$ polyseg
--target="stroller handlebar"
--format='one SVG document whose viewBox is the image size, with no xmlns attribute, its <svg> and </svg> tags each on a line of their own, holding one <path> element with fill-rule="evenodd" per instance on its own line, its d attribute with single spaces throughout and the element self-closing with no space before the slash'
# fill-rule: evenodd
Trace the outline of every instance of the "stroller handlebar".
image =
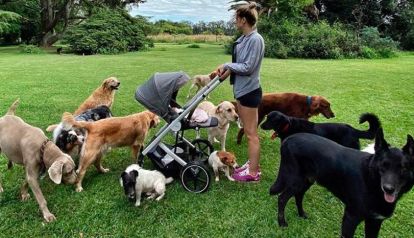
<svg viewBox="0 0 414 238">
<path fill-rule="evenodd" d="M 221 77 L 217 76 L 215 77 L 219 77 L 219 81 L 222 82 L 231 74 L 231 72 L 229 69 L 227 70 L 223 73 Z"/>
</svg>

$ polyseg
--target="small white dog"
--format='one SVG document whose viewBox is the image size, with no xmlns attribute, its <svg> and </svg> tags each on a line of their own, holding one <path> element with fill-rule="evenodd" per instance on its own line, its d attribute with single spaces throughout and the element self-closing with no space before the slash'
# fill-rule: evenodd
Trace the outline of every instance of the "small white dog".
<svg viewBox="0 0 414 238">
<path fill-rule="evenodd" d="M 214 72 L 209 75 L 195 75 L 192 80 L 192 84 L 188 92 L 187 99 L 190 98 L 191 94 L 191 90 L 195 87 L 197 87 L 196 93 L 203 87 L 207 85 L 210 81 L 216 77 L 218 75 Z"/>
<path fill-rule="evenodd" d="M 166 189 L 166 185 L 172 182 L 174 178 L 166 178 L 161 172 L 154 170 L 146 170 L 136 164 L 132 164 L 126 168 L 126 169 L 121 175 L 120 181 L 121 185 L 124 189 L 126 195 L 130 201 L 135 201 L 135 206 L 140 206 L 141 198 L 142 193 L 149 195 L 148 199 L 154 199 L 158 201 L 164 197 Z"/>
<path fill-rule="evenodd" d="M 231 181 L 235 181 L 234 180 L 230 175 L 230 168 L 234 169 L 238 167 L 235 156 L 232 153 L 224 151 L 213 151 L 215 152 L 211 153 L 208 160 L 209 164 L 213 169 L 215 176 L 215 181 L 218 182 L 219 180 L 219 170 L 223 171 L 228 179 Z"/>
<path fill-rule="evenodd" d="M 208 128 L 208 138 L 209 142 L 213 144 L 216 139 L 220 141 L 221 145 L 221 150 L 225 151 L 225 145 L 227 133 L 229 126 L 230 122 L 237 122 L 239 118 L 238 114 L 236 112 L 235 107 L 230 101 L 225 101 L 221 102 L 218 106 L 214 106 L 214 104 L 208 101 L 204 101 L 199 104 L 197 108 L 201 109 L 207 112 L 208 116 L 215 117 L 218 119 L 218 127 L 212 127 Z"/>
</svg>

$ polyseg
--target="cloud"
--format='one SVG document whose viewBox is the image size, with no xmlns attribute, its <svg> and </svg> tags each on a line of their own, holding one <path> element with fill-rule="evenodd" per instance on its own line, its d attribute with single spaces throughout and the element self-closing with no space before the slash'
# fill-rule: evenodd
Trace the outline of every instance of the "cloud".
<svg viewBox="0 0 414 238">
<path fill-rule="evenodd" d="M 147 0 L 147 2 L 139 5 L 139 7 L 132 7 L 130 14 L 134 16 L 139 15 L 151 17 L 154 21 L 162 19 L 177 21 L 188 21 L 195 22 L 204 21 L 206 22 L 222 20 L 227 21 L 231 20 L 233 13 L 232 11 L 228 11 L 229 7 L 229 0 L 191 0 L 187 1 L 181 0 Z"/>
</svg>

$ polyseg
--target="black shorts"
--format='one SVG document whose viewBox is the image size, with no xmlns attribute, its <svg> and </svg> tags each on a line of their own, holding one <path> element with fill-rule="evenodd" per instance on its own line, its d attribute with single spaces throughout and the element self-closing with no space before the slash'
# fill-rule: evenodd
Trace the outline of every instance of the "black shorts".
<svg viewBox="0 0 414 238">
<path fill-rule="evenodd" d="M 252 91 L 238 98 L 237 99 L 241 105 L 246 107 L 253 108 L 258 108 L 258 107 L 261 102 L 262 98 L 262 89 L 260 86 L 259 88 Z"/>
</svg>

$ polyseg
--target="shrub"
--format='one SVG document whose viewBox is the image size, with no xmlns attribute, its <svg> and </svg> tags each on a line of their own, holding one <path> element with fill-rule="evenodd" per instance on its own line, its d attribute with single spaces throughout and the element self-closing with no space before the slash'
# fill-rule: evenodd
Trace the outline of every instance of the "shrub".
<svg viewBox="0 0 414 238">
<path fill-rule="evenodd" d="M 375 51 L 377 55 L 377 57 L 382 58 L 387 58 L 395 56 L 396 54 L 398 44 L 390 38 L 388 37 L 381 37 L 379 32 L 377 28 L 373 27 L 364 27 L 361 32 L 361 42 L 363 46 L 371 48 L 371 50 Z"/>
<path fill-rule="evenodd" d="M 190 44 L 192 45 L 188 45 L 187 48 L 201 48 L 200 45 L 196 44 Z"/>
<path fill-rule="evenodd" d="M 151 45 L 151 40 L 147 39 L 138 21 L 126 18 L 121 12 L 117 11 L 101 9 L 85 22 L 70 29 L 65 35 L 64 39 L 75 53 L 88 55 L 95 54 L 114 54 L 132 51 L 142 50 Z"/>
<path fill-rule="evenodd" d="M 42 54 L 45 52 L 42 49 L 35 45 L 27 45 L 24 44 L 20 45 L 20 51 L 21 53 L 32 54 Z"/>
</svg>

